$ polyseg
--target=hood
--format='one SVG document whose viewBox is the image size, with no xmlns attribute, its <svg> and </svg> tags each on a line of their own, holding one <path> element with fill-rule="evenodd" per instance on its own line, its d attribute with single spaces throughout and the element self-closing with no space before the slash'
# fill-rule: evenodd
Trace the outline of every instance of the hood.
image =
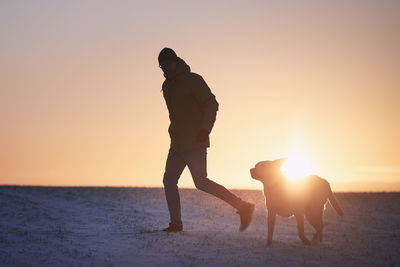
<svg viewBox="0 0 400 267">
<path fill-rule="evenodd" d="M 177 76 L 183 73 L 187 73 L 191 71 L 190 67 L 184 60 L 179 57 L 177 59 L 177 65 L 175 70 L 173 73 L 169 74 L 164 73 L 164 77 L 168 80 L 172 80 Z"/>
</svg>

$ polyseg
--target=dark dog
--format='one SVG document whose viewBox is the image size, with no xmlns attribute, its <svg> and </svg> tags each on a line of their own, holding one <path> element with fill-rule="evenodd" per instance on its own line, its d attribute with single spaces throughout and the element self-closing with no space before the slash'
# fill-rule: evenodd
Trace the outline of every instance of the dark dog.
<svg viewBox="0 0 400 267">
<path fill-rule="evenodd" d="M 329 184 L 326 180 L 315 175 L 310 175 L 298 181 L 291 181 L 281 172 L 280 168 L 286 159 L 279 159 L 274 161 L 263 161 L 256 164 L 250 171 L 252 178 L 261 181 L 264 187 L 264 193 L 268 215 L 268 233 L 267 246 L 271 245 L 275 222 L 276 215 L 287 217 L 294 215 L 297 222 L 298 234 L 304 245 L 309 245 L 310 241 L 304 236 L 304 215 L 311 225 L 315 228 L 316 232 L 313 238 L 313 242 L 317 241 L 322 242 L 323 218 L 323 213 L 327 199 L 339 215 L 343 217 L 343 212 L 333 194 Z"/>
</svg>

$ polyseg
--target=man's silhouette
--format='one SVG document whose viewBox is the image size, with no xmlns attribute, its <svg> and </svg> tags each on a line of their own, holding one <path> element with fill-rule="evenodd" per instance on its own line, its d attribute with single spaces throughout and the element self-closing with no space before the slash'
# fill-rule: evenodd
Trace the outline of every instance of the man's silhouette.
<svg viewBox="0 0 400 267">
<path fill-rule="evenodd" d="M 201 76 L 190 71 L 190 67 L 169 48 L 163 48 L 159 54 L 158 58 L 159 64 L 166 78 L 162 86 L 163 93 L 169 113 L 170 122 L 169 133 L 171 139 L 171 143 L 164 173 L 163 181 L 170 217 L 170 225 L 163 231 L 172 232 L 179 232 L 183 229 L 181 217 L 180 199 L 177 184 L 181 174 L 186 166 L 188 166 L 195 184 L 196 188 L 211 194 L 225 201 L 236 209 L 241 221 L 240 230 L 245 230 L 250 223 L 254 208 L 254 204 L 243 201 L 224 187 L 208 179 L 206 169 L 206 163 L 207 147 L 209 147 L 209 135 L 216 119 L 216 113 L 218 109 L 218 104 L 210 89 Z"/>
</svg>

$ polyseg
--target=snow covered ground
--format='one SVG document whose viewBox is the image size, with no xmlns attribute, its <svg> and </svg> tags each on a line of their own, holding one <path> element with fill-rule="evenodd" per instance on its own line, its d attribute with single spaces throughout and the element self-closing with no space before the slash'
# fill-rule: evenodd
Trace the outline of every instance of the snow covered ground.
<svg viewBox="0 0 400 267">
<path fill-rule="evenodd" d="M 395 193 L 369 194 L 344 193 L 336 195 L 345 213 L 345 218 L 341 219 L 328 204 L 324 216 L 325 226 L 323 243 L 307 247 L 302 245 L 297 236 L 295 218 L 278 218 L 272 247 L 266 248 L 266 213 L 261 190 L 235 190 L 234 192 L 244 199 L 257 203 L 252 223 L 245 232 L 238 232 L 239 218 L 232 208 L 220 200 L 200 191 L 192 189 L 181 190 L 181 195 L 184 229 L 183 233 L 166 233 L 158 230 L 168 225 L 169 219 L 163 188 L 93 188 L 15 187 L 2 186 L 0 190 L 0 266 L 7 266 L 200 266 L 204 265 L 221 266 L 364 266 L 400 266 L 400 195 Z M 306 233 L 310 239 L 314 230 L 306 222 Z"/>
</svg>

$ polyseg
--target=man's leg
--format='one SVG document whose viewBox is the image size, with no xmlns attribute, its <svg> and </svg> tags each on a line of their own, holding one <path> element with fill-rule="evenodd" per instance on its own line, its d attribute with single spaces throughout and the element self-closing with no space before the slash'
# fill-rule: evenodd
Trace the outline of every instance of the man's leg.
<svg viewBox="0 0 400 267">
<path fill-rule="evenodd" d="M 182 157 L 177 153 L 171 149 L 170 149 L 168 154 L 163 181 L 166 198 L 170 215 L 171 223 L 178 225 L 182 225 L 181 217 L 181 213 L 179 192 L 177 186 L 179 178 L 185 168 L 186 164 Z"/>
<path fill-rule="evenodd" d="M 204 191 L 217 197 L 223 200 L 235 208 L 239 210 L 243 205 L 243 201 L 238 197 L 221 185 L 214 182 L 207 178 L 206 163 L 206 158 L 207 152 L 206 148 L 203 149 L 186 152 L 181 153 L 185 161 L 188 166 L 190 171 L 196 187 L 200 190 Z"/>
</svg>

